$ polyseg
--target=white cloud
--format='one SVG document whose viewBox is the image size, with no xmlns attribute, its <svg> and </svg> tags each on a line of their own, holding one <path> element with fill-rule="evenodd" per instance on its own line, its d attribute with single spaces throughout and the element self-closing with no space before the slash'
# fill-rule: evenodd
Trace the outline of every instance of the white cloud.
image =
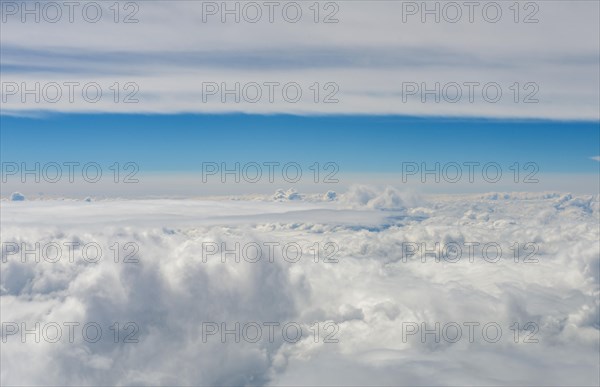
<svg viewBox="0 0 600 387">
<path fill-rule="evenodd" d="M 12 17 L 3 25 L 2 44 L 3 82 L 97 82 L 103 86 L 105 98 L 96 103 L 88 103 L 78 97 L 72 104 L 64 98 L 59 103 L 21 103 L 18 95 L 4 103 L 3 113 L 22 114 L 37 109 L 70 112 L 98 111 L 160 113 L 195 112 L 223 112 L 321 114 L 342 113 L 555 118 L 562 119 L 598 119 L 599 88 L 597 47 L 599 43 L 597 2 L 537 2 L 539 23 L 516 23 L 508 3 L 502 5 L 503 16 L 498 23 L 485 23 L 478 8 L 478 20 L 473 23 L 422 22 L 418 15 L 402 23 L 402 2 L 339 2 L 338 23 L 315 23 L 307 4 L 301 22 L 220 23 L 218 16 L 202 24 L 202 2 L 180 2 L 176 5 L 159 2 L 140 2 L 138 16 L 139 24 L 111 23 L 111 11 L 106 8 L 103 21 L 93 24 L 78 19 L 73 23 L 21 23 Z M 202 82 L 253 82 L 299 82 L 304 94 L 300 102 L 288 103 L 278 94 L 272 104 L 265 97 L 259 103 L 221 103 L 219 97 L 202 103 Z M 498 103 L 485 102 L 479 88 L 471 102 L 465 87 L 460 102 L 421 103 L 419 98 L 402 99 L 402 82 L 426 82 L 431 89 L 435 83 L 498 82 L 504 95 Z M 115 83 L 138 82 L 140 103 L 114 103 L 109 87 Z M 339 103 L 315 103 L 310 86 L 316 83 L 337 82 Z M 528 82 L 535 82 L 539 88 L 535 96 L 540 103 L 521 103 L 535 89 Z M 519 83 L 518 103 L 514 102 L 515 81 Z M 323 89 L 318 97 L 322 99 L 331 89 Z M 520 18 L 532 11 L 521 9 Z"/>
<path fill-rule="evenodd" d="M 302 195 L 298 193 L 295 189 L 291 188 L 287 190 L 288 191 L 282 189 L 278 189 L 273 196 L 273 200 L 279 200 L 277 201 L 288 200 L 300 200 L 302 199 Z"/>
<path fill-rule="evenodd" d="M 590 159 L 598 161 L 600 161 L 600 156 L 593 156 L 595 157 L 590 157 Z"/>
<path fill-rule="evenodd" d="M 597 385 L 599 372 L 598 323 L 599 260 L 598 247 L 599 196 L 552 193 L 496 193 L 473 195 L 414 197 L 390 188 L 355 187 L 330 202 L 317 195 L 298 200 L 143 200 L 2 202 L 2 242 L 98 242 L 108 254 L 99 265 L 78 261 L 23 263 L 10 254 L 2 265 L 1 304 L 3 321 L 26 321 L 30 329 L 35 321 L 99 321 L 109 334 L 96 344 L 87 343 L 79 337 L 71 344 L 64 338 L 59 344 L 23 342 L 10 335 L 2 346 L 1 384 L 105 385 L 110 384 L 234 385 L 432 385 L 437 384 L 476 385 Z M 338 343 L 315 343 L 312 335 L 294 344 L 281 340 L 222 344 L 218 339 L 202 343 L 201 326 L 202 321 L 295 321 L 307 324 L 333 322 L 339 325 Z M 338 263 L 314 262 L 310 254 L 296 263 L 286 262 L 278 251 L 274 261 L 220 263 L 218 254 L 202 262 L 203 242 L 232 247 L 235 243 L 296 242 L 303 246 L 332 242 L 339 246 Z M 455 343 L 402 339 L 402 322 L 497 322 L 503 329 L 502 341 L 488 344 L 478 335 L 472 344 L 465 339 Z M 472 263 L 465 256 L 457 263 L 400 259 L 403 243 L 452 243 L 497 242 L 503 249 L 502 259 L 495 263 L 485 262 L 478 247 Z M 139 344 L 114 343 L 110 323 L 133 321 L 139 325 Z M 138 243 L 138 264 L 114 263 L 110 246 L 116 241 Z M 538 343 L 513 343 L 512 323 L 536 323 Z M 535 242 L 537 263 L 522 263 L 526 249 L 515 263 L 511 246 L 515 243 Z M 520 341 L 528 332 L 520 331 Z"/>
</svg>

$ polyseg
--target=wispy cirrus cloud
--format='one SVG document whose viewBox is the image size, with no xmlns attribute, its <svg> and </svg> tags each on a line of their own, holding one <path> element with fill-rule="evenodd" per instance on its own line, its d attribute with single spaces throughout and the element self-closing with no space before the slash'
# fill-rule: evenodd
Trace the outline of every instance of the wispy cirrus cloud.
<svg viewBox="0 0 600 387">
<path fill-rule="evenodd" d="M 318 114 L 391 114 L 437 116 L 474 116 L 597 120 L 599 97 L 597 3 L 544 2 L 537 13 L 538 23 L 515 23 L 510 9 L 504 7 L 501 21 L 493 23 L 482 20 L 479 9 L 474 23 L 463 20 L 457 23 L 436 22 L 431 15 L 425 24 L 418 14 L 402 20 L 404 2 L 337 2 L 336 23 L 315 23 L 312 11 L 304 6 L 302 18 L 296 24 L 283 21 L 236 22 L 230 14 L 224 24 L 219 14 L 206 17 L 202 2 L 140 2 L 135 16 L 137 23 L 113 23 L 111 10 L 106 9 L 102 20 L 92 24 L 78 18 L 73 23 L 63 20 L 57 23 L 23 23 L 11 16 L 1 28 L 3 82 L 32 83 L 41 82 L 100 82 L 105 96 L 110 94 L 108 87 L 114 83 L 135 82 L 139 88 L 137 103 L 117 104 L 108 98 L 92 103 L 81 100 L 46 103 L 22 102 L 18 94 L 3 101 L 3 114 L 15 114 L 20 111 L 47 110 L 65 112 L 200 113 L 218 112 Z M 203 82 L 226 83 L 230 89 L 235 83 L 296 82 L 302 86 L 303 98 L 291 104 L 278 96 L 273 101 L 263 98 L 257 102 L 222 102 L 220 97 L 203 103 Z M 423 103 L 420 92 L 405 100 L 406 90 L 402 85 L 413 82 L 429 89 L 453 83 L 477 82 L 481 84 L 496 83 L 501 86 L 502 99 L 490 102 L 482 98 L 482 85 L 476 90 L 471 100 L 467 86 L 462 86 L 462 96 L 458 102 L 438 101 L 430 95 L 428 103 Z M 334 82 L 338 88 L 335 103 L 315 103 L 310 87 L 316 83 Z M 522 102 L 534 92 L 535 103 Z M 535 88 L 523 88 L 526 83 L 536 84 Z"/>
</svg>

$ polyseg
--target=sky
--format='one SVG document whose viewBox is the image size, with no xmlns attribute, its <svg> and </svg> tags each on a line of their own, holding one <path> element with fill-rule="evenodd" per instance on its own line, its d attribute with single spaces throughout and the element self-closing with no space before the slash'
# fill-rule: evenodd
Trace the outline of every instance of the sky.
<svg viewBox="0 0 600 387">
<path fill-rule="evenodd" d="M 596 0 L 398 1 L 383 0 L 213 1 L 178 0 L 0 1 L 0 217 L 1 235 L 0 306 L 2 319 L 0 385 L 292 385 L 458 385 L 600 385 L 600 255 L 600 2 Z M 275 339 L 248 340 L 247 326 L 277 324 Z M 308 334 L 291 343 L 281 332 L 291 322 Z M 63 328 L 61 338 L 50 338 L 56 326 L 77 325 L 73 341 Z M 86 327 L 93 322 L 105 333 L 92 343 Z M 498 342 L 488 338 L 490 324 L 504 331 Z M 205 323 L 221 330 L 206 341 Z M 262 260 L 247 259 L 259 245 Z M 461 248 L 461 259 L 454 261 L 452 245 Z M 333 326 L 337 343 L 320 340 L 328 337 Z M 461 327 L 462 337 L 451 339 L 454 327 Z M 231 328 L 242 325 L 241 341 Z M 407 334 L 406 323 L 421 330 Z M 405 247 L 419 248 L 410 258 Z"/>
<path fill-rule="evenodd" d="M 576 121 L 418 117 L 368 115 L 336 115 L 180 114 L 153 115 L 137 114 L 75 114 L 53 113 L 35 117 L 2 116 L 1 142 L 3 197 L 19 191 L 29 197 L 75 196 L 122 197 L 272 194 L 280 189 L 311 193 L 342 192 L 357 184 L 395 187 L 406 190 L 427 193 L 509 192 L 551 191 L 596 194 L 600 189 L 600 130 L 596 121 Z M 98 182 L 83 181 L 78 168 L 75 180 L 67 185 L 68 162 L 97 164 L 103 175 Z M 41 181 L 36 182 L 33 175 L 22 177 L 25 170 L 50 168 L 50 177 L 54 172 L 52 163 L 59 163 L 62 176 L 57 183 L 38 172 Z M 131 175 L 136 184 L 113 183 L 115 162 L 123 177 Z M 269 163 L 276 163 L 270 180 Z M 437 170 L 437 175 L 427 174 L 427 170 Z M 227 175 L 226 170 L 235 170 L 239 172 Z M 476 163 L 471 171 L 468 163 Z"/>
<path fill-rule="evenodd" d="M 519 3 L 518 12 L 510 2 L 483 3 L 472 9 L 459 4 L 457 9 L 442 2 L 344 1 L 314 3 L 282 3 L 270 10 L 260 3 L 230 2 L 227 9 L 240 9 L 238 14 L 227 13 L 221 2 L 175 1 L 119 2 L 117 9 L 101 2 L 97 19 L 89 8 L 62 9 L 61 17 L 50 7 L 28 14 L 21 3 L 3 2 L 0 44 L 2 160 L 10 162 L 93 161 L 105 164 L 135 162 L 141 174 L 196 174 L 203 162 L 232 163 L 291 161 L 304 164 L 335 162 L 346 181 L 361 182 L 383 174 L 402 173 L 402 163 L 499 162 L 506 174 L 512 164 L 536 163 L 539 175 L 550 174 L 563 185 L 536 185 L 536 189 L 575 189 L 596 193 L 600 136 L 599 5 L 594 1 L 550 1 Z M 578 175 L 570 184 L 561 174 Z M 439 7 L 437 14 L 428 13 L 424 7 Z"/>
<path fill-rule="evenodd" d="M 569 173 L 596 173 L 600 164 L 591 158 L 600 155 L 600 135 L 598 123 L 592 121 L 506 120 L 408 117 L 398 116 L 333 116 L 247 115 L 235 114 L 211 115 L 59 114 L 40 118 L 2 117 L 2 156 L 4 161 L 42 162 L 79 160 L 107 163 L 113 160 L 137 162 L 143 172 L 174 172 L 199 171 L 203 162 L 263 162 L 275 160 L 286 160 L 307 164 L 311 162 L 336 162 L 343 172 L 401 172 L 403 162 L 436 163 L 478 161 L 504 164 L 536 162 L 542 172 Z"/>
</svg>

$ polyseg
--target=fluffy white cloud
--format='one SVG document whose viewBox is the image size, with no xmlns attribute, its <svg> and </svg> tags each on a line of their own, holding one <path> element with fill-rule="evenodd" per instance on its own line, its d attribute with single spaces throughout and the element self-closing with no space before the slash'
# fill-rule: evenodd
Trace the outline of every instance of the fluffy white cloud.
<svg viewBox="0 0 600 387">
<path fill-rule="evenodd" d="M 244 199 L 236 200 L 143 200 L 2 202 L 2 243 L 39 243 L 96 242 L 103 248 L 103 259 L 96 264 L 77 258 L 71 263 L 64 255 L 58 263 L 20 261 L 20 253 L 3 252 L 1 287 L 2 322 L 26 322 L 29 330 L 38 322 L 98 322 L 105 332 L 100 342 L 88 343 L 76 332 L 74 343 L 68 343 L 66 329 L 59 343 L 34 343 L 31 333 L 22 344 L 20 336 L 3 334 L 1 384 L 122 385 L 158 384 L 183 385 L 426 385 L 439 384 L 598 385 L 599 363 L 599 196 L 555 193 L 498 193 L 471 195 L 413 197 L 391 188 L 354 187 L 331 202 L 328 197 L 306 195 L 303 200 Z M 296 343 L 286 342 L 279 333 L 271 343 L 263 336 L 256 344 L 245 341 L 221 343 L 217 335 L 202 340 L 202 322 L 227 322 L 230 329 L 234 322 L 299 322 L 305 335 Z M 465 327 L 462 340 L 452 344 L 443 338 L 437 343 L 431 334 L 423 344 L 416 334 L 403 339 L 403 322 L 439 323 L 494 322 L 504 330 L 497 344 L 484 341 L 479 330 L 470 344 Z M 223 247 L 264 245 L 271 242 L 300 245 L 305 255 L 296 263 L 287 260 L 294 255 L 275 248 L 272 263 L 264 257 L 254 264 L 242 259 L 237 264 L 230 254 L 222 264 Z M 403 258 L 405 246 L 424 243 L 431 249 L 437 241 L 442 246 L 479 242 L 470 261 L 465 250 L 460 260 L 453 262 L 418 256 Z M 113 262 L 114 243 L 135 242 L 137 263 Z M 490 263 L 482 245 L 493 242 L 502 247 L 502 258 Z M 136 322 L 138 343 L 123 343 L 126 322 Z M 322 329 L 327 323 L 336 323 L 338 344 L 322 342 L 334 329 Z M 533 336 L 538 343 L 523 343 L 529 332 L 522 327 L 529 322 L 539 329 Z M 308 250 L 316 244 L 337 248 L 321 251 L 319 263 Z M 120 343 L 114 343 L 110 325 L 120 321 Z M 511 324 L 520 323 L 519 342 L 515 344 Z M 321 328 L 318 344 L 313 339 L 314 322 Z M 338 263 L 322 262 L 333 251 Z M 511 247 L 520 243 L 518 263 Z M 523 262 L 531 251 L 537 263 Z"/>
<path fill-rule="evenodd" d="M 287 190 L 279 189 L 276 191 L 272 198 L 279 201 L 284 200 L 300 200 L 302 199 L 302 195 L 298 193 L 295 189 L 292 188 Z"/>
</svg>

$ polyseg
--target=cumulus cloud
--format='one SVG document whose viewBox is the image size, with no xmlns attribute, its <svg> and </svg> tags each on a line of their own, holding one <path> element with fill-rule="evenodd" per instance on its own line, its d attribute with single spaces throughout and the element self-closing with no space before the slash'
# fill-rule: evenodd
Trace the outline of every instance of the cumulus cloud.
<svg viewBox="0 0 600 387">
<path fill-rule="evenodd" d="M 600 156 L 593 156 L 595 157 L 590 157 L 590 159 L 598 161 L 600 161 Z"/>
<path fill-rule="evenodd" d="M 3 334 L 1 384 L 120 385 L 161 384 L 184 385 L 507 385 L 598 385 L 599 286 L 598 221 L 600 210 L 598 195 L 577 195 L 557 192 L 413 197 L 391 187 L 380 188 L 356 186 L 332 201 L 286 200 L 296 192 L 281 191 L 275 200 L 195 200 L 29 201 L 22 203 L 2 202 L 2 241 L 31 250 L 34 244 L 97 242 L 106 254 L 99 263 L 64 258 L 55 263 L 21 259 L 20 251 L 3 249 L 1 287 L 2 322 L 26 322 L 29 330 L 38 322 L 98 322 L 106 333 L 96 344 L 84 341 L 79 333 L 71 344 L 64 330 L 61 342 L 21 342 L 20 336 Z M 296 343 L 287 342 L 279 333 L 272 342 L 263 337 L 255 343 L 219 340 L 219 335 L 202 340 L 202 322 L 227 322 L 230 330 L 236 322 L 270 322 L 298 322 L 306 334 Z M 419 334 L 403 339 L 403 324 L 407 322 L 425 322 L 430 330 L 437 323 L 494 322 L 503 328 L 502 341 L 486 343 L 478 330 L 474 341 L 421 340 Z M 310 247 L 334 244 L 336 263 L 315 260 L 311 253 L 292 263 L 282 249 L 275 249 L 273 260 L 235 262 L 235 244 L 259 246 L 272 242 Z M 487 262 L 481 246 L 476 247 L 472 262 L 465 254 L 456 263 L 430 256 L 423 262 L 419 255 L 403 260 L 403 245 L 424 243 L 428 246 L 496 242 L 504 252 L 498 261 Z M 114 243 L 134 242 L 139 248 L 131 255 L 138 263 L 114 263 Z M 126 322 L 136 322 L 138 343 L 123 343 Z M 527 323 L 536 324 L 535 343 L 522 343 L 531 332 L 522 327 Z M 116 344 L 110 326 L 120 321 L 120 340 Z M 522 261 L 534 248 L 523 244 L 535 243 L 535 264 Z M 514 343 L 514 322 L 520 323 L 519 342 Z M 322 339 L 333 332 L 338 343 L 325 343 Z M 319 342 L 314 341 L 315 322 L 321 328 Z M 514 254 L 514 242 L 521 243 L 517 263 Z"/>
<path fill-rule="evenodd" d="M 337 193 L 334 191 L 328 191 L 323 195 L 323 199 L 328 201 L 332 201 L 337 199 Z"/>
<path fill-rule="evenodd" d="M 287 190 L 287 191 L 282 189 L 278 189 L 272 197 L 273 200 L 300 200 L 302 199 L 302 195 L 298 193 L 295 189 L 291 188 Z"/>
<path fill-rule="evenodd" d="M 374 209 L 400 209 L 404 208 L 408 205 L 414 205 L 418 202 L 418 198 L 414 195 L 406 192 L 401 192 L 390 186 L 383 188 L 361 185 L 352 185 L 342 197 L 342 202 L 352 205 L 358 205 Z"/>
</svg>

